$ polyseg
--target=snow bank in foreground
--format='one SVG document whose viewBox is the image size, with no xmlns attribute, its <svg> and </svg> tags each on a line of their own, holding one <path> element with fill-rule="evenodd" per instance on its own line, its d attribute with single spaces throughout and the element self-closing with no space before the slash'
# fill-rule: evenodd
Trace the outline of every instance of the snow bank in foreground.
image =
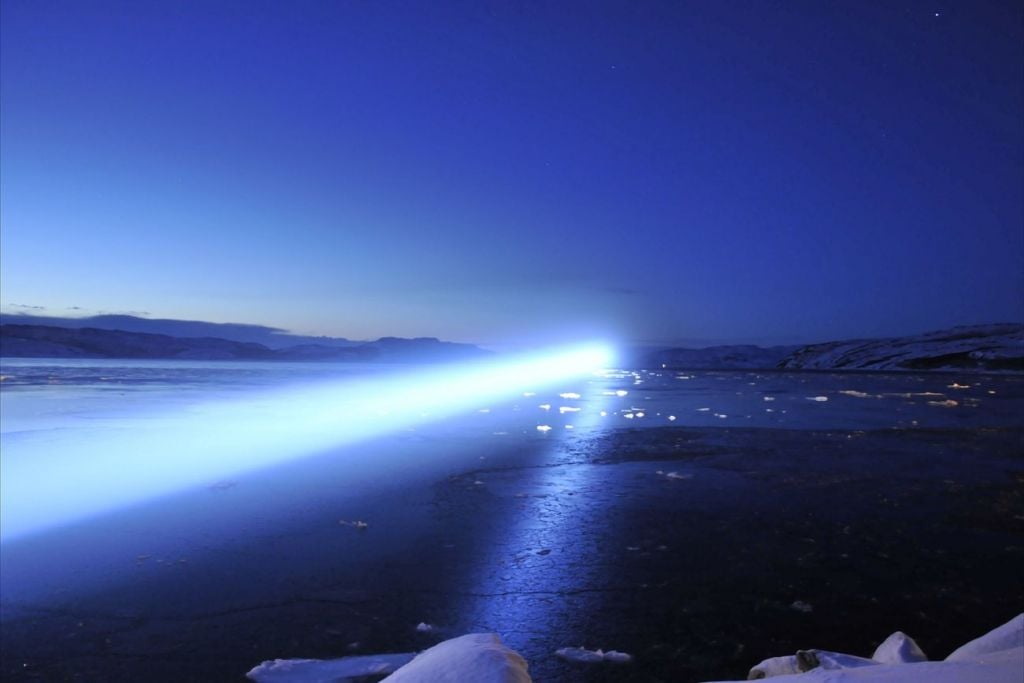
<svg viewBox="0 0 1024 683">
<path fill-rule="evenodd" d="M 410 653 L 348 657 L 332 660 L 295 659 L 266 661 L 248 672 L 247 677 L 259 683 L 343 683 L 363 677 L 391 673 L 384 681 L 391 683 L 531 683 L 527 663 L 519 654 L 504 645 L 496 634 L 470 634 L 445 641 L 416 655 Z"/>
<path fill-rule="evenodd" d="M 985 635 L 960 647 L 942 662 L 929 662 L 914 640 L 901 632 L 892 633 L 876 650 L 871 659 L 820 650 L 801 650 L 794 655 L 766 659 L 751 669 L 747 680 L 772 678 L 779 683 L 860 683 L 864 682 L 913 683 L 924 680 L 933 683 L 1021 683 L 1024 679 L 1024 613 Z"/>
<path fill-rule="evenodd" d="M 750 679 L 772 678 L 779 683 L 947 683 L 1021 683 L 1024 679 L 1024 613 L 987 634 L 955 650 L 944 662 L 929 662 L 912 638 L 901 632 L 892 633 L 875 651 L 871 659 L 821 650 L 802 650 L 793 655 L 768 659 L 751 669 Z M 393 671 L 384 681 L 390 683 L 531 683 L 527 663 L 519 654 L 505 646 L 496 634 L 471 634 L 445 641 L 417 655 L 403 654 L 350 657 L 334 660 L 275 660 L 262 663 L 246 675 L 259 683 L 344 683 L 362 676 L 379 675 Z M 576 661 L 628 661 L 632 658 L 624 653 L 591 651 L 580 648 L 563 648 L 555 654 Z"/>
</svg>

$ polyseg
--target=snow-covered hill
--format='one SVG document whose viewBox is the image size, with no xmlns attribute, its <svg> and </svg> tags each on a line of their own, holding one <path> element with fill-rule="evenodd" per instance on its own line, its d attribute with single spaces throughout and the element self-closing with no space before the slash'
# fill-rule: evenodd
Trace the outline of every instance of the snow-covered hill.
<svg viewBox="0 0 1024 683">
<path fill-rule="evenodd" d="M 726 345 L 698 349 L 682 348 L 673 348 L 660 350 L 649 353 L 642 363 L 650 367 L 686 370 L 711 369 L 763 369 L 775 367 L 799 347 L 793 346 L 762 347 L 751 345 Z"/>
<path fill-rule="evenodd" d="M 779 364 L 779 368 L 794 369 L 886 370 L 965 370 L 988 371 L 1024 371 L 1024 324 L 994 324 L 992 325 L 962 326 L 915 336 L 869 340 L 836 341 L 806 346 L 791 354 Z"/>
</svg>

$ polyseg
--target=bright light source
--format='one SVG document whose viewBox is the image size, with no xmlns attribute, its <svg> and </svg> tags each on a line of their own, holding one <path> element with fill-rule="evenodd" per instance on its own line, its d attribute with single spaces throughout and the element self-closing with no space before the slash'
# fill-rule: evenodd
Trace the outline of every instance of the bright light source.
<svg viewBox="0 0 1024 683">
<path fill-rule="evenodd" d="M 321 382 L 303 387 L 268 392 L 243 400 L 204 403 L 175 414 L 148 415 L 132 422 L 130 429 L 112 427 L 97 431 L 76 431 L 74 440 L 62 439 L 58 429 L 46 438 L 28 439 L 6 437 L 0 467 L 0 540 L 5 541 L 156 498 L 191 487 L 209 485 L 241 472 L 270 466 L 421 423 L 476 410 L 480 405 L 522 394 L 576 376 L 597 372 L 612 363 L 611 349 L 599 344 L 483 362 L 436 366 L 428 370 L 353 380 Z"/>
</svg>

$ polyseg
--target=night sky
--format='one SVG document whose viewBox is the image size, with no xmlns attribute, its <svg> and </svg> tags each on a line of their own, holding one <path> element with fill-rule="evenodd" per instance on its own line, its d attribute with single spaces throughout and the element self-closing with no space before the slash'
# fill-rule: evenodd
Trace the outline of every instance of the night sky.
<svg viewBox="0 0 1024 683">
<path fill-rule="evenodd" d="M 599 335 L 633 341 L 788 342 L 910 333 L 969 323 L 1024 320 L 1024 4 L 1017 2 L 447 2 L 54 2 L 3 0 L 0 280 L 3 311 L 60 315 L 143 311 L 152 316 L 268 324 L 299 332 L 363 338 L 424 335 L 489 344 Z"/>
</svg>

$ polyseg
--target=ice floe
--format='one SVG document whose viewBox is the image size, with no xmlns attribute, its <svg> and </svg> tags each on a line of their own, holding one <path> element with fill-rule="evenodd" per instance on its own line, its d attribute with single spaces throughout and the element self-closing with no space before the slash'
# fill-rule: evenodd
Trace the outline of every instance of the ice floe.
<svg viewBox="0 0 1024 683">
<path fill-rule="evenodd" d="M 614 650 L 604 651 L 601 649 L 591 650 L 581 647 L 564 647 L 555 651 L 555 654 L 561 658 L 570 661 L 585 663 L 595 663 L 605 661 L 616 663 L 627 663 L 632 660 L 632 656 L 626 653 Z"/>
<path fill-rule="evenodd" d="M 330 660 L 302 659 L 278 659 L 266 661 L 255 667 L 246 674 L 247 678 L 260 683 L 305 683 L 342 682 L 363 677 L 386 675 L 394 672 L 414 659 L 416 653 L 399 653 L 378 655 L 356 656 Z"/>
</svg>

